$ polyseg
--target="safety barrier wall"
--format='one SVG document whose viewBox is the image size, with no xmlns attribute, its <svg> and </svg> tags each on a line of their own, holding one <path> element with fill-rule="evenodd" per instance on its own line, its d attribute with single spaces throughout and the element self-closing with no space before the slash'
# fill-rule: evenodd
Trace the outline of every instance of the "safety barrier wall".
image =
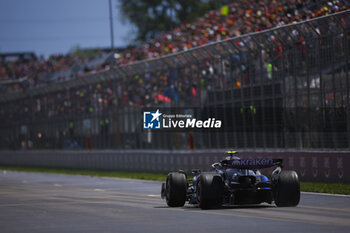
<svg viewBox="0 0 350 233">
<path fill-rule="evenodd" d="M 113 151 L 34 151 L 0 152 L 0 166 L 21 166 L 51 168 L 98 170 L 107 170 L 137 172 L 168 173 L 168 172 L 180 169 L 190 172 L 192 168 L 198 168 L 202 170 L 206 170 L 210 169 L 210 164 L 220 160 L 224 157 L 223 151 L 175 151 L 143 150 L 119 150 Z M 243 151 L 238 155 L 243 158 L 283 158 L 284 169 L 291 169 L 296 170 L 299 175 L 301 181 L 328 182 L 335 182 L 350 183 L 350 152 L 323 152 L 287 151 L 282 152 L 274 151 Z"/>
</svg>

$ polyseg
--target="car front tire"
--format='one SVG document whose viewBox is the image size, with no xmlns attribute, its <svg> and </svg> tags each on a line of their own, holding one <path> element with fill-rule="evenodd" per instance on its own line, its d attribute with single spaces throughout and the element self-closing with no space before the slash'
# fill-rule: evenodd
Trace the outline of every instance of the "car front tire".
<svg viewBox="0 0 350 233">
<path fill-rule="evenodd" d="M 173 172 L 168 174 L 165 187 L 166 191 L 166 196 L 165 194 L 167 205 L 170 207 L 179 207 L 184 206 L 184 205 L 186 201 L 187 183 L 186 174 L 177 172 Z"/>
</svg>

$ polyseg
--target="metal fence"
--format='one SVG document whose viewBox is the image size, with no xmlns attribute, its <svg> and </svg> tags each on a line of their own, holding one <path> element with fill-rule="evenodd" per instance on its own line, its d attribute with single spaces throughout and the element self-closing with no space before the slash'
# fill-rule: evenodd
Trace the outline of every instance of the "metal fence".
<svg viewBox="0 0 350 233">
<path fill-rule="evenodd" d="M 188 149 L 193 142 L 194 149 L 231 148 L 350 148 L 350 108 L 349 101 L 350 11 L 345 11 L 340 13 L 260 32 L 246 35 L 154 59 L 137 62 L 123 66 L 113 67 L 109 70 L 44 87 L 37 87 L 24 92 L 7 95 L 0 95 L 0 148 L 5 149 L 31 148 L 36 149 L 121 149 Z M 144 108 L 158 108 L 160 107 L 197 111 L 205 115 L 205 111 L 213 111 L 220 115 L 224 116 L 226 129 L 221 132 L 146 131 L 142 129 L 142 112 Z"/>
</svg>

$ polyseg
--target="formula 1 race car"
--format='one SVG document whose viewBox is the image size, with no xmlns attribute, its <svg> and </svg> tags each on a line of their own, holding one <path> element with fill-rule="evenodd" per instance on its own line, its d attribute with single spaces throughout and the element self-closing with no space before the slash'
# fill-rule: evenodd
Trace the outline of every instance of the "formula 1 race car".
<svg viewBox="0 0 350 233">
<path fill-rule="evenodd" d="M 166 183 L 162 183 L 161 197 L 166 199 L 167 205 L 171 207 L 178 207 L 183 206 L 187 200 L 189 204 L 198 204 L 200 208 L 204 209 L 208 208 L 219 207 L 224 204 L 234 205 L 251 204 L 259 204 L 265 202 L 271 204 L 274 202 L 276 206 L 281 207 L 294 206 L 298 205 L 300 198 L 300 185 L 297 172 L 289 170 L 282 170 L 282 159 L 263 158 L 249 159 L 241 159 L 237 156 L 233 156 L 236 152 L 229 152 L 230 155 L 223 160 L 215 163 L 211 165 L 214 171 L 210 172 L 202 172 L 196 168 L 191 171 L 194 175 L 193 179 L 187 179 L 187 175 L 184 171 L 172 172 L 167 175 Z M 260 173 L 259 169 L 268 168 L 276 167 L 271 174 L 270 178 Z"/>
</svg>

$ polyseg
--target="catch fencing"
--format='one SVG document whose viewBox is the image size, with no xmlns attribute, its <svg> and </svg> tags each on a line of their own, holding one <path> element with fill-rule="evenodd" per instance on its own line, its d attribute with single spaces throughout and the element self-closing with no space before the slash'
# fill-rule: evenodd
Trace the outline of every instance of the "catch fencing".
<svg viewBox="0 0 350 233">
<path fill-rule="evenodd" d="M 349 82 L 350 44 L 350 11 L 345 11 L 340 13 L 242 36 L 154 59 L 136 62 L 122 66 L 114 66 L 109 70 L 42 87 L 38 87 L 19 93 L 0 95 L 0 148 L 5 149 L 135 149 L 183 149 L 256 148 L 294 148 L 298 149 L 329 148 L 348 150 L 350 146 L 350 86 Z M 149 131 L 143 130 L 142 113 L 145 108 L 157 109 L 162 107 L 178 109 L 179 113 L 188 112 L 199 112 L 199 116 L 223 116 L 225 130 L 217 132 Z"/>
</svg>

